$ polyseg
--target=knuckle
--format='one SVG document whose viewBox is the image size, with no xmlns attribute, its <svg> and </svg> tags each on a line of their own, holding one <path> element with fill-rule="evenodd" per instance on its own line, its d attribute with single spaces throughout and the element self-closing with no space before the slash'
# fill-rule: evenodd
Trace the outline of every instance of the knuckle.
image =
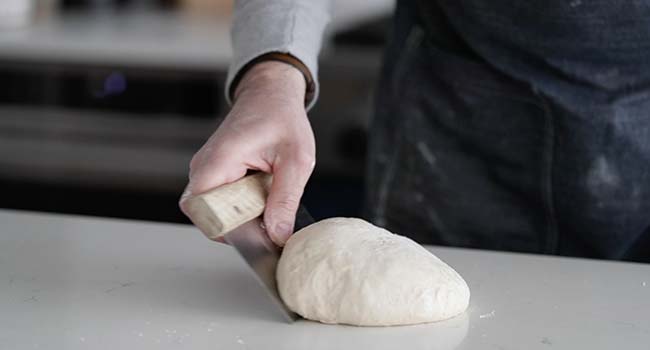
<svg viewBox="0 0 650 350">
<path fill-rule="evenodd" d="M 198 167 L 201 161 L 201 157 L 200 153 L 197 153 L 192 156 L 192 157 L 189 164 L 190 170 L 195 169 Z"/>
<path fill-rule="evenodd" d="M 299 152 L 294 155 L 294 161 L 301 167 L 307 169 L 311 169 L 314 167 L 316 159 L 315 160 L 315 155 L 309 152 Z"/>
</svg>

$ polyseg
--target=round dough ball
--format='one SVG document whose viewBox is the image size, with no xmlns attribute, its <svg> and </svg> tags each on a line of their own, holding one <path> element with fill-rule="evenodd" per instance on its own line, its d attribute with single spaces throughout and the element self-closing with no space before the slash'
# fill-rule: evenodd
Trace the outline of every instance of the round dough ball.
<svg viewBox="0 0 650 350">
<path fill-rule="evenodd" d="M 277 278 L 279 293 L 289 308 L 305 318 L 326 323 L 338 323 L 363 326 L 380 326 L 412 324 L 439 321 L 453 317 L 465 311 L 468 306 L 470 294 L 467 284 L 457 272 L 421 246 L 406 237 L 393 234 L 386 230 L 357 218 L 331 218 L 313 224 L 295 233 L 288 241 L 284 249 L 277 268 Z"/>
</svg>

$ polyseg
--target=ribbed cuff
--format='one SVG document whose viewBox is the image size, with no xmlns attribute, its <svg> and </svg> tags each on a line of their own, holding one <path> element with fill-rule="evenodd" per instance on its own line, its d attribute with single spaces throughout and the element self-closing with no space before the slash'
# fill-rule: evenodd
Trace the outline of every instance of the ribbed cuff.
<svg viewBox="0 0 650 350">
<path fill-rule="evenodd" d="M 276 61 L 288 64 L 299 70 L 303 74 L 306 83 L 305 100 L 305 106 L 309 106 L 314 98 L 316 85 L 312 76 L 308 68 L 298 59 L 289 54 L 277 52 L 271 52 L 260 56 L 247 63 L 234 77 L 227 92 L 230 100 L 234 102 L 234 93 L 243 76 L 256 64 L 267 61 Z"/>
</svg>

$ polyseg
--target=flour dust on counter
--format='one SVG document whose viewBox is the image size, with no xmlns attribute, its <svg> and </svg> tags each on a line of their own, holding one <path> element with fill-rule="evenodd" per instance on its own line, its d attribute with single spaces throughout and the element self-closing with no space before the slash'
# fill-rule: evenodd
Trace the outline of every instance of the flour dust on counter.
<svg viewBox="0 0 650 350">
<path fill-rule="evenodd" d="M 295 233 L 288 241 L 284 249 L 277 268 L 277 277 L 279 293 L 289 308 L 305 318 L 326 323 L 365 326 L 381 326 L 404 325 L 433 322 L 448 319 L 463 313 L 469 305 L 470 292 L 467 284 L 456 271 L 437 257 L 410 239 L 390 232 L 360 219 L 352 218 L 330 218 L 311 225 Z"/>
</svg>

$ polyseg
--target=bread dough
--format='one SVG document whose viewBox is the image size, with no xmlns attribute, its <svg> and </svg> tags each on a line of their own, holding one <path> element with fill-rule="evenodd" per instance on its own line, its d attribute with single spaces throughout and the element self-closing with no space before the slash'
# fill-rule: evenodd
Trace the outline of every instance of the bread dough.
<svg viewBox="0 0 650 350">
<path fill-rule="evenodd" d="M 467 284 L 457 272 L 431 253 L 413 241 L 356 218 L 331 218 L 313 224 L 295 233 L 288 241 L 284 249 L 277 268 L 277 278 L 279 293 L 288 307 L 305 318 L 326 323 L 338 323 L 363 326 L 378 326 L 403 325 L 439 321 L 453 317 L 465 311 L 469 303 L 470 293 Z"/>
</svg>

